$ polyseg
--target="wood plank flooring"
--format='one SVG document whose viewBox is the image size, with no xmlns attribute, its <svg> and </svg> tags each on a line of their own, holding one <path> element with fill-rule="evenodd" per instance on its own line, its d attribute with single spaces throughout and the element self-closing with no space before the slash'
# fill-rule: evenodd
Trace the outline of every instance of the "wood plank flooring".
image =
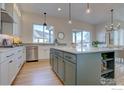
<svg viewBox="0 0 124 93">
<path fill-rule="evenodd" d="M 62 84 L 58 78 L 55 74 L 51 69 L 50 65 L 48 61 L 44 61 L 42 62 L 35 62 L 25 63 L 21 70 L 14 81 L 12 85 L 62 85 Z"/>
<path fill-rule="evenodd" d="M 21 70 L 17 76 L 15 80 L 12 85 L 62 85 L 62 84 L 58 78 L 55 74 L 51 69 L 51 65 L 50 67 L 49 61 L 43 61 L 41 62 L 33 62 L 25 63 Z M 124 85 L 124 63 L 116 63 L 115 66 L 115 76 L 116 84 L 119 85 Z"/>
</svg>

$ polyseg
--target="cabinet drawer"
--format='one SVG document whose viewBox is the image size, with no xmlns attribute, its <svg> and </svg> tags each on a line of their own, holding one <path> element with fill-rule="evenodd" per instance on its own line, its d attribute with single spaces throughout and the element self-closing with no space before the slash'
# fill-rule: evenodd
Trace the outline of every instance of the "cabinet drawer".
<svg viewBox="0 0 124 93">
<path fill-rule="evenodd" d="M 15 55 L 14 51 L 9 51 L 5 53 L 2 53 L 1 56 L 1 61 L 7 60 L 9 58 L 13 57 Z"/>
<path fill-rule="evenodd" d="M 65 59 L 74 63 L 76 63 L 76 55 L 69 53 L 64 53 L 64 59 Z"/>
<path fill-rule="evenodd" d="M 61 51 L 55 50 L 55 55 L 57 55 L 61 57 L 63 57 L 63 52 Z"/>
<path fill-rule="evenodd" d="M 19 49 L 18 51 L 17 49 L 17 53 L 23 53 L 23 49 Z"/>
</svg>

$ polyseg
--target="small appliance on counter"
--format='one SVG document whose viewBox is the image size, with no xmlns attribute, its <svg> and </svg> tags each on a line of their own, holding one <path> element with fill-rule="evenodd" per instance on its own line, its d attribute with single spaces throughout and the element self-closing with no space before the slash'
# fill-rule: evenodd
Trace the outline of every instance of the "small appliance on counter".
<svg viewBox="0 0 124 93">
<path fill-rule="evenodd" d="M 7 48 L 15 47 L 13 45 L 13 44 L 10 39 L 3 39 L 0 45 L 0 47 Z"/>
<path fill-rule="evenodd" d="M 0 34 L 0 47 L 5 48 L 11 48 L 19 46 L 22 46 L 23 45 L 21 39 L 20 38 L 16 36 L 12 36 L 3 34 Z"/>
</svg>

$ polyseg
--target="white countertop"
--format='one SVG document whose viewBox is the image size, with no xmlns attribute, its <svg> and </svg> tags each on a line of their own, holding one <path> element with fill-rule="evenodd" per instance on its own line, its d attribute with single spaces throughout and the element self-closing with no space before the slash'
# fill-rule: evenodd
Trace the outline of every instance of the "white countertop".
<svg viewBox="0 0 124 93">
<path fill-rule="evenodd" d="M 8 51 L 14 49 L 12 48 L 0 48 L 0 53 Z"/>
<path fill-rule="evenodd" d="M 55 48 L 53 49 L 58 49 L 59 50 L 68 52 L 76 54 L 89 53 L 93 53 L 97 52 L 95 53 L 100 52 L 104 52 L 111 51 L 124 50 L 124 47 L 116 48 L 96 48 L 92 47 L 86 48 L 78 48 L 80 47 L 74 48 L 65 47 L 63 48 Z"/>
<path fill-rule="evenodd" d="M 14 50 L 17 48 L 20 48 L 24 46 L 17 46 L 19 47 L 7 48 L 0 48 L 0 53 L 1 53 Z"/>
</svg>

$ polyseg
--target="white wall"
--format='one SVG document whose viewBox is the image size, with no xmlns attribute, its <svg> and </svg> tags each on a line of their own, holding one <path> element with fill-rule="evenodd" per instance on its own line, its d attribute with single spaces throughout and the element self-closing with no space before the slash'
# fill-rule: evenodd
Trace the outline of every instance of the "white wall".
<svg viewBox="0 0 124 93">
<path fill-rule="evenodd" d="M 64 40 L 59 40 L 59 42 L 64 43 L 66 43 L 69 47 L 72 41 L 72 32 L 71 34 L 72 29 L 81 29 L 85 30 L 90 31 L 92 36 L 91 40 L 94 40 L 95 38 L 95 31 L 94 26 L 89 24 L 78 21 L 72 20 L 73 23 L 71 24 L 72 25 L 68 24 L 68 19 L 64 18 L 55 17 L 49 16 L 47 16 L 47 23 L 50 25 L 54 26 L 55 32 L 55 39 L 56 37 L 58 32 L 64 32 L 65 36 Z M 33 37 L 32 39 L 33 33 L 32 35 L 33 31 L 33 24 L 43 24 L 43 17 L 41 15 L 30 13 L 22 13 L 22 28 L 21 37 L 23 42 L 26 43 L 32 43 L 33 39 L 32 41 Z M 51 47 L 55 47 L 57 46 L 43 45 L 38 45 L 38 59 L 49 59 L 49 50 Z M 60 45 L 59 47 L 61 47 Z"/>
<path fill-rule="evenodd" d="M 98 24 L 95 26 L 96 36 L 96 40 L 100 41 L 101 42 L 105 42 L 105 23 L 100 23 L 102 24 Z"/>
<path fill-rule="evenodd" d="M 90 40 L 95 40 L 95 31 L 94 26 L 89 24 L 78 21 L 72 20 L 73 23 L 71 24 L 72 25 L 68 24 L 68 19 L 64 18 L 54 17 L 50 16 L 48 17 L 47 15 L 47 23 L 50 25 L 54 26 L 55 32 L 55 38 L 58 32 L 64 32 L 65 36 L 64 40 L 59 41 L 63 43 L 68 43 L 66 44 L 70 45 L 72 41 L 72 36 L 71 38 L 72 34 L 71 33 L 72 29 L 83 29 L 89 31 L 91 31 L 92 39 Z M 26 43 L 32 43 L 32 38 L 33 26 L 31 25 L 36 24 L 43 24 L 43 17 L 41 15 L 30 13 L 22 13 L 22 32 L 21 37 L 23 42 Z"/>
</svg>

